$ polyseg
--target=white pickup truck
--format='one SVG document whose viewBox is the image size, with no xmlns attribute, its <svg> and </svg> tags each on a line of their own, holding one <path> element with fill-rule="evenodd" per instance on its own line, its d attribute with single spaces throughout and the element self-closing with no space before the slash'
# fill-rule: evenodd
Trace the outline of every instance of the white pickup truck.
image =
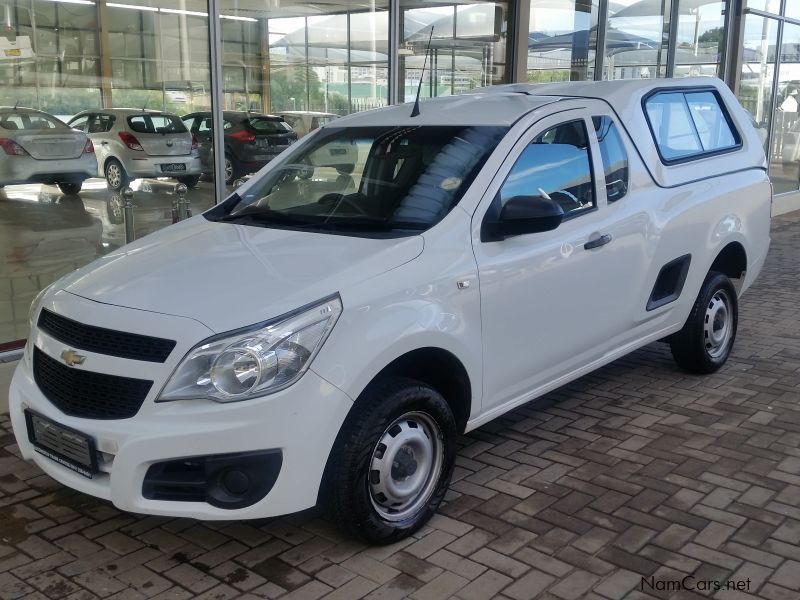
<svg viewBox="0 0 800 600">
<path fill-rule="evenodd" d="M 649 343 L 667 339 L 679 366 L 698 374 L 719 370 L 731 353 L 737 328 L 737 299 L 756 279 L 769 249 L 771 191 L 762 144 L 744 110 L 720 80 L 698 79 L 499 86 L 469 94 L 423 102 L 417 117 L 406 104 L 341 118 L 302 139 L 214 209 L 124 247 L 59 280 L 36 298 L 30 313 L 31 333 L 10 392 L 11 417 L 21 453 L 59 481 L 133 512 L 210 519 L 248 519 L 291 513 L 324 501 L 345 530 L 377 544 L 398 540 L 419 528 L 439 506 L 451 479 L 458 435 Z"/>
</svg>

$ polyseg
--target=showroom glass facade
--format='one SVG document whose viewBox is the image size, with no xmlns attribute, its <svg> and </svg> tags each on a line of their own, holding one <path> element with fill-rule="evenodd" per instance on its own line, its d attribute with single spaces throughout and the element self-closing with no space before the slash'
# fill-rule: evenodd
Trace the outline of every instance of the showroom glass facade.
<svg viewBox="0 0 800 600">
<path fill-rule="evenodd" d="M 318 2 L 253 0 L 0 0 L 0 108 L 13 116 L 0 116 L 0 138 L 14 140 L 21 129 L 41 127 L 41 120 L 12 115 L 21 107 L 37 109 L 77 126 L 94 142 L 98 176 L 85 181 L 79 192 L 48 183 L 0 180 L 0 352 L 27 336 L 27 309 L 36 293 L 55 279 L 132 240 L 213 205 L 232 191 L 237 181 L 258 169 L 281 136 L 302 135 L 342 115 L 412 100 L 418 88 L 423 98 L 463 93 L 478 87 L 516 81 L 544 82 L 555 81 L 698 76 L 721 77 L 734 89 L 760 129 L 768 153 L 775 192 L 792 198 L 800 186 L 800 3 L 792 0 L 471 0 L 325 0 Z M 197 177 L 163 172 L 135 175 L 123 171 L 124 185 L 115 191 L 104 178 L 110 157 L 103 135 L 120 136 L 109 124 L 127 117 L 113 111 L 123 108 L 166 111 L 182 122 L 200 166 Z M 271 139 L 259 140 L 250 126 L 265 114 L 280 115 L 295 133 L 275 129 Z M 19 159 L 0 152 L 0 162 Z"/>
</svg>

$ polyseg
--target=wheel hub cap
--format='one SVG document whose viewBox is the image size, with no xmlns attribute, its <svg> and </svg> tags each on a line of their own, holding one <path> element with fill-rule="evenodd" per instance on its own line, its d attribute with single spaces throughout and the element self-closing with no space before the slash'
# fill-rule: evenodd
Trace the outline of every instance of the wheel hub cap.
<svg viewBox="0 0 800 600">
<path fill-rule="evenodd" d="M 440 431 L 434 420 L 428 414 L 413 412 L 402 416 L 389 425 L 377 443 L 370 460 L 368 486 L 373 507 L 385 520 L 398 521 L 411 516 L 423 508 L 433 494 L 441 472 L 443 459 L 443 446 Z"/>
<path fill-rule="evenodd" d="M 713 296 L 706 309 L 704 320 L 704 339 L 706 351 L 713 358 L 719 358 L 726 350 L 732 334 L 731 311 L 731 301 L 726 291 L 719 290 Z"/>
</svg>

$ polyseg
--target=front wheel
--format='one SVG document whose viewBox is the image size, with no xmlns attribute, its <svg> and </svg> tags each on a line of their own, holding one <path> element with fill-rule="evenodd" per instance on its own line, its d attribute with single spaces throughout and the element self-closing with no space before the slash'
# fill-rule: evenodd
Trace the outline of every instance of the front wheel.
<svg viewBox="0 0 800 600">
<path fill-rule="evenodd" d="M 57 185 L 63 194 L 68 195 L 72 195 L 77 194 L 81 191 L 82 187 L 82 182 L 61 182 L 57 184 Z"/>
<path fill-rule="evenodd" d="M 109 189 L 114 191 L 118 191 L 127 185 L 131 181 L 121 163 L 116 159 L 111 158 L 107 163 L 105 169 L 105 176 Z"/>
<path fill-rule="evenodd" d="M 370 384 L 344 424 L 332 456 L 326 479 L 329 490 L 328 502 L 334 518 L 345 533 L 355 534 L 371 543 L 388 544 L 405 538 L 420 528 L 436 511 L 449 485 L 455 459 L 457 428 L 451 409 L 443 397 L 432 388 L 421 382 L 405 378 L 393 377 Z"/>
<path fill-rule="evenodd" d="M 708 374 L 715 372 L 726 362 L 732 350 L 736 335 L 738 323 L 738 307 L 736 291 L 729 278 L 721 273 L 713 271 L 707 275 L 684 327 L 670 338 L 670 346 L 673 357 L 680 367 L 691 373 Z"/>
</svg>

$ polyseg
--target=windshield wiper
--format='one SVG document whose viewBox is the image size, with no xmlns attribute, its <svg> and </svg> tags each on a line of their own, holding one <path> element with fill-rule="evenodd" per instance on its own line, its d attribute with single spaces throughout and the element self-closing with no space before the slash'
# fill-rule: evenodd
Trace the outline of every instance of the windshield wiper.
<svg viewBox="0 0 800 600">
<path fill-rule="evenodd" d="M 217 219 L 219 222 L 240 223 L 269 223 L 282 224 L 294 226 L 314 226 L 318 224 L 314 221 L 310 221 L 278 211 L 263 209 L 258 211 L 246 212 L 244 211 L 237 213 L 228 214 Z"/>
</svg>

